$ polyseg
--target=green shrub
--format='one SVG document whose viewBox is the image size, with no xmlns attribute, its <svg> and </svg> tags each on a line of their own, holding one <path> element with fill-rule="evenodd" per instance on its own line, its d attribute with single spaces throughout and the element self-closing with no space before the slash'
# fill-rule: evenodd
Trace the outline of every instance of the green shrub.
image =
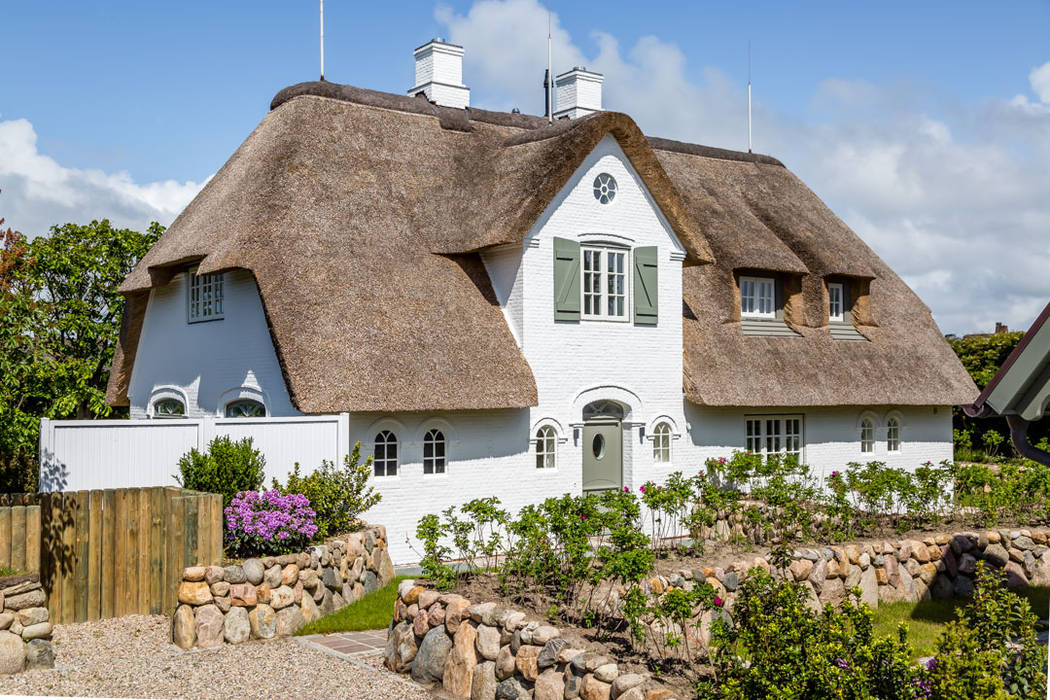
<svg viewBox="0 0 1050 700">
<path fill-rule="evenodd" d="M 381 496 L 368 482 L 372 472 L 372 456 L 361 463 L 360 445 L 357 441 L 350 455 L 345 456 L 342 468 L 337 468 L 333 462 L 324 460 L 319 468 L 307 476 L 300 475 L 300 465 L 296 463 L 285 485 L 281 485 L 275 478 L 272 483 L 273 488 L 284 494 L 305 494 L 316 514 L 315 522 L 318 528 L 316 539 L 321 540 L 327 537 L 357 529 L 362 526 L 361 515 L 381 500 Z"/>
<path fill-rule="evenodd" d="M 829 605 L 817 612 L 808 605 L 808 591 L 797 583 L 778 582 L 760 569 L 751 569 L 733 608 L 733 625 L 720 618 L 712 624 L 713 675 L 698 684 L 697 691 L 700 697 L 723 699 L 782 698 L 925 698 L 923 670 L 910 664 L 910 650 L 906 642 L 906 631 L 902 626 L 897 639 L 875 637 L 871 612 L 866 605 L 847 600 L 839 612 Z"/>
<path fill-rule="evenodd" d="M 975 591 L 969 603 L 959 611 L 957 620 L 948 624 L 938 644 L 938 652 L 928 665 L 932 698 L 946 700 L 950 698 L 1012 698 L 1037 700 L 1045 697 L 1047 685 L 1047 661 L 1046 648 L 1037 642 L 1035 631 L 1036 616 L 1032 613 L 1028 601 L 1006 589 L 1001 571 L 989 567 L 982 561 L 977 564 Z"/>
<path fill-rule="evenodd" d="M 180 475 L 174 478 L 182 487 L 199 491 L 222 494 L 224 507 L 229 506 L 235 495 L 243 491 L 258 491 L 264 483 L 265 458 L 253 445 L 251 437 L 234 442 L 227 436 L 220 436 L 212 440 L 204 454 L 193 448 L 179 459 Z"/>
</svg>

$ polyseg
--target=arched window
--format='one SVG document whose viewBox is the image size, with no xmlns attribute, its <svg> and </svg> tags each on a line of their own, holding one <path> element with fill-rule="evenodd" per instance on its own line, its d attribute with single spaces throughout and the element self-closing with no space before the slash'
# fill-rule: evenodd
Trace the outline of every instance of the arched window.
<svg viewBox="0 0 1050 700">
<path fill-rule="evenodd" d="M 657 463 L 670 463 L 671 459 L 671 443 L 672 435 L 670 425 L 666 422 L 661 422 L 654 427 L 653 436 L 653 460 Z"/>
<path fill-rule="evenodd" d="M 869 418 L 865 418 L 861 420 L 860 431 L 861 453 L 874 453 L 875 433 L 874 422 Z"/>
<path fill-rule="evenodd" d="M 165 397 L 155 401 L 153 405 L 153 417 L 159 418 L 183 417 L 185 414 L 185 405 L 180 399 L 171 397 Z"/>
<path fill-rule="evenodd" d="M 227 418 L 266 417 L 266 409 L 264 404 L 253 399 L 240 399 L 230 402 L 226 405 L 225 414 Z"/>
<path fill-rule="evenodd" d="M 556 465 L 556 446 L 557 442 L 556 433 L 553 427 L 546 425 L 541 427 L 537 430 L 535 438 L 536 458 L 536 467 L 541 469 L 548 468 L 554 468 Z"/>
<path fill-rule="evenodd" d="M 423 462 L 424 474 L 438 474 L 445 473 L 446 469 L 446 441 L 443 432 L 437 429 L 431 429 L 425 434 L 424 441 Z"/>
<path fill-rule="evenodd" d="M 901 448 L 900 429 L 900 420 L 895 417 L 890 417 L 887 422 L 887 448 L 888 452 L 899 452 Z"/>
<path fill-rule="evenodd" d="M 384 430 L 377 434 L 375 438 L 375 446 L 373 463 L 375 476 L 396 476 L 398 467 L 398 443 L 396 435 L 392 431 Z"/>
</svg>

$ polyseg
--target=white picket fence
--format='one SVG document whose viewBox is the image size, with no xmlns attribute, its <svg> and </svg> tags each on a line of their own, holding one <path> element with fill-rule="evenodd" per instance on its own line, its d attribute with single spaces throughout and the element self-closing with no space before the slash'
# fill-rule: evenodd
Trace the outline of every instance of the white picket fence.
<svg viewBox="0 0 1050 700">
<path fill-rule="evenodd" d="M 203 451 L 214 437 L 226 435 L 235 440 L 250 437 L 266 459 L 266 485 L 273 477 L 283 481 L 297 461 L 308 474 L 324 460 L 340 462 L 349 451 L 349 414 L 255 418 L 197 418 L 130 420 L 41 420 L 40 443 L 40 491 L 59 491 L 175 485 L 178 459 L 192 448 Z"/>
</svg>

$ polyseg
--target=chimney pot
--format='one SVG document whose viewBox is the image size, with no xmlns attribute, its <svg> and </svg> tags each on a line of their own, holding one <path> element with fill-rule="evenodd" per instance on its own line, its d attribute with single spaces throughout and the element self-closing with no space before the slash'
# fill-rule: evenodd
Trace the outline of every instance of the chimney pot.
<svg viewBox="0 0 1050 700">
<path fill-rule="evenodd" d="M 464 54 L 463 47 L 445 42 L 444 38 L 438 37 L 414 50 L 415 66 L 415 86 L 407 91 L 407 95 L 416 96 L 422 94 L 430 101 L 438 105 L 457 108 L 469 107 L 469 88 L 462 84 L 462 58 Z"/>
</svg>

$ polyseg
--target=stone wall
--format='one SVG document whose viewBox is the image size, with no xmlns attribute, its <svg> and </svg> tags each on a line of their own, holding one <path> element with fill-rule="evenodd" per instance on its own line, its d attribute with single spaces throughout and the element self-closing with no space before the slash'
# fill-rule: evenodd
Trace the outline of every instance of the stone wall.
<svg viewBox="0 0 1050 700">
<path fill-rule="evenodd" d="M 1050 528 L 954 532 L 950 534 L 925 535 L 921 538 L 830 546 L 796 550 L 787 574 L 809 588 L 814 602 L 836 604 L 844 600 L 847 590 L 856 587 L 861 590 L 862 600 L 874 608 L 883 603 L 969 595 L 974 589 L 973 575 L 979 559 L 1005 571 L 1007 585 L 1014 589 L 1035 585 L 1050 585 Z M 725 567 L 704 567 L 651 578 L 642 584 L 650 594 L 660 594 L 670 587 L 691 588 L 698 581 L 711 583 L 730 609 L 740 583 L 749 569 L 756 566 L 771 572 L 771 562 L 764 556 L 733 563 Z M 619 601 L 614 591 L 612 601 Z"/>
<path fill-rule="evenodd" d="M 385 652 L 385 665 L 394 672 L 409 674 L 419 683 L 432 686 L 439 684 L 449 697 L 475 700 L 512 699 L 556 700 L 579 698 L 586 700 L 669 700 L 673 694 L 645 674 L 621 673 L 615 659 L 598 653 L 585 651 L 584 641 L 565 637 L 558 628 L 536 621 L 529 621 L 524 613 L 504 608 L 493 602 L 475 604 L 458 594 L 444 594 L 404 580 L 400 585 Z"/>
<path fill-rule="evenodd" d="M 179 604 L 173 616 L 172 633 L 174 643 L 185 650 L 195 646 L 204 648 L 291 635 L 309 621 L 333 612 L 374 592 L 394 580 L 395 573 L 387 548 L 386 531 L 383 526 L 371 526 L 297 554 L 248 559 L 240 564 L 227 566 L 191 567 L 184 570 L 178 592 Z"/>
<path fill-rule="evenodd" d="M 32 669 L 53 667 L 54 657 L 51 640 L 52 627 L 47 606 L 47 596 L 41 586 L 39 574 L 29 574 L 0 578 L 0 674 L 9 674 Z"/>
</svg>

